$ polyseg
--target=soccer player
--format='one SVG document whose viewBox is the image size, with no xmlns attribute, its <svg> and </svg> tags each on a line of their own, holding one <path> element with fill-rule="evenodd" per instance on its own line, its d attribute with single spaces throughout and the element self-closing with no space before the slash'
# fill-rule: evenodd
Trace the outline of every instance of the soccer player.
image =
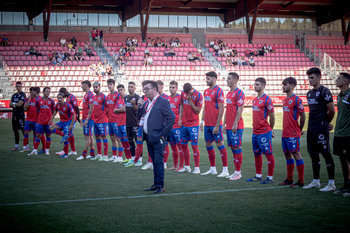
<svg viewBox="0 0 350 233">
<path fill-rule="evenodd" d="M 76 98 L 73 94 L 69 93 L 67 89 L 65 88 L 60 88 L 59 92 L 63 94 L 65 99 L 66 97 L 66 102 L 70 104 L 73 108 L 76 115 L 76 119 L 74 119 L 74 123 L 73 127 L 72 132 L 69 136 L 68 142 L 69 142 L 71 148 L 71 152 L 68 153 L 68 155 L 77 155 L 76 149 L 75 146 L 75 139 L 73 134 L 75 127 L 76 121 L 81 122 L 80 117 L 80 110 L 78 104 L 78 102 Z"/>
<path fill-rule="evenodd" d="M 336 81 L 336 86 L 341 90 L 338 96 L 338 112 L 335 129 L 333 144 L 333 148 L 334 154 L 339 155 L 340 161 L 342 166 L 342 170 L 344 179 L 344 186 L 338 190 L 333 193 L 338 194 L 343 194 L 344 197 L 349 197 L 350 195 L 350 140 L 350 87 L 349 89 L 350 81 L 350 74 L 344 72 L 340 73 Z"/>
<path fill-rule="evenodd" d="M 302 187 L 305 189 L 320 188 L 320 182 L 319 178 L 320 170 L 320 163 L 319 152 L 325 158 L 329 181 L 327 185 L 319 191 L 333 191 L 336 189 L 334 181 L 335 174 L 334 161 L 330 152 L 329 139 L 329 131 L 334 127 L 330 124 L 335 114 L 335 110 L 332 95 L 328 88 L 321 85 L 321 72 L 319 68 L 314 67 L 309 69 L 307 72 L 309 82 L 313 89 L 307 92 L 307 97 L 309 108 L 309 117 L 307 135 L 307 147 L 312 161 L 313 175 L 313 180 L 309 185 Z"/>
<path fill-rule="evenodd" d="M 115 80 L 113 79 L 108 79 L 107 82 L 108 88 L 110 92 L 107 97 L 107 111 L 108 121 L 109 133 L 112 144 L 112 157 L 108 160 L 110 161 L 114 161 L 118 160 L 118 148 L 117 143 L 118 127 L 117 118 L 118 120 L 118 116 L 115 112 L 114 114 L 114 109 L 116 108 L 118 100 L 121 98 L 115 88 Z"/>
<path fill-rule="evenodd" d="M 99 82 L 94 82 L 93 85 L 93 89 L 95 94 L 93 99 L 94 111 L 93 109 L 94 119 L 94 132 L 96 141 L 97 151 L 97 156 L 96 156 L 90 160 L 109 161 L 108 156 L 108 141 L 107 137 L 108 133 L 108 129 L 107 106 L 107 101 L 106 97 L 101 91 L 101 86 Z M 102 139 L 103 141 L 103 157 L 102 154 Z"/>
<path fill-rule="evenodd" d="M 13 151 L 18 151 L 19 149 L 19 132 L 17 131 L 22 131 L 23 135 L 24 133 L 25 118 L 24 109 L 24 104 L 26 97 L 25 93 L 22 90 L 22 83 L 20 82 L 16 82 L 16 87 L 17 93 L 13 94 L 10 101 L 10 107 L 13 108 L 12 119 L 12 127 L 14 132 L 15 138 L 15 145 L 13 149 L 10 150 Z"/>
<path fill-rule="evenodd" d="M 287 94 L 287 96 L 283 102 L 283 122 L 282 141 L 282 145 L 283 151 L 285 155 L 287 167 L 287 179 L 278 185 L 289 185 L 292 187 L 304 187 L 304 162 L 301 156 L 300 151 L 300 139 L 301 135 L 304 135 L 303 129 L 305 122 L 305 114 L 303 105 L 302 101 L 299 97 L 295 95 L 293 91 L 297 85 L 297 81 L 294 77 L 289 77 L 284 79 L 282 83 L 283 92 Z M 298 174 L 298 181 L 293 184 L 294 158 L 296 162 Z M 300 115 L 300 123 L 298 122 Z"/>
<path fill-rule="evenodd" d="M 117 137 L 118 143 L 122 145 L 122 147 L 124 150 L 126 159 L 121 162 L 127 164 L 132 161 L 132 158 L 126 130 L 126 109 L 124 100 L 125 96 L 125 89 L 124 85 L 120 84 L 117 87 L 118 92 L 120 97 L 118 100 L 116 105 L 114 111 L 117 115 L 118 133 Z M 121 159 L 122 154 L 118 155 L 120 161 Z"/>
<path fill-rule="evenodd" d="M 239 80 L 239 75 L 234 72 L 229 72 L 227 79 L 227 85 L 230 89 L 226 96 L 226 113 L 224 117 L 223 132 L 227 134 L 227 144 L 232 150 L 235 168 L 235 171 L 232 175 L 225 177 L 231 180 L 239 180 L 242 176 L 241 169 L 243 158 L 241 146 L 242 144 L 242 137 L 244 129 L 244 124 L 242 116 L 243 108 L 244 104 L 245 96 L 242 90 L 237 87 L 237 84 Z"/>
<path fill-rule="evenodd" d="M 24 110 L 27 110 L 27 115 L 24 128 L 24 129 L 23 150 L 20 152 L 24 152 L 29 151 L 28 141 L 30 132 L 33 131 L 33 144 L 34 146 L 36 131 L 37 112 L 36 105 L 36 100 L 39 95 L 40 89 L 41 88 L 34 87 L 30 87 L 30 97 L 26 98 L 24 106 Z M 37 89 L 39 89 L 39 92 L 37 92 Z"/>
<path fill-rule="evenodd" d="M 93 111 L 94 107 L 93 102 L 94 96 L 90 89 L 91 87 L 91 82 L 87 80 L 86 80 L 81 83 L 82 90 L 86 93 L 85 94 L 83 98 L 82 115 L 82 122 L 80 122 L 80 126 L 83 128 L 83 132 L 85 141 L 84 149 L 82 155 L 77 158 L 76 160 L 90 159 L 95 157 L 94 144 L 92 133 L 94 125 L 94 118 Z M 90 153 L 87 157 L 87 151 L 90 146 Z"/>
<path fill-rule="evenodd" d="M 190 163 L 190 154 L 188 146 L 188 141 L 191 141 L 195 166 L 193 174 L 200 174 L 200 170 L 199 166 L 200 160 L 200 155 L 198 145 L 199 119 L 199 114 L 202 108 L 203 102 L 203 98 L 201 93 L 194 89 L 190 83 L 185 83 L 183 86 L 183 90 L 181 93 L 181 101 L 179 121 L 178 123 L 181 128 L 180 133 L 180 141 L 181 145 L 179 150 L 180 160 L 177 172 L 191 172 Z M 185 168 L 183 166 L 185 161 Z"/>
<path fill-rule="evenodd" d="M 273 154 L 272 139 L 274 136 L 273 130 L 275 123 L 274 107 L 271 100 L 264 92 L 266 85 L 266 79 L 260 77 L 255 80 L 254 85 L 254 89 L 258 96 L 254 99 L 252 103 L 253 117 L 253 128 L 252 143 L 255 160 L 256 175 L 252 178 L 245 181 L 252 182 L 261 181 L 260 184 L 269 184 L 274 182 L 273 177 L 274 168 L 275 164 L 275 160 Z M 266 156 L 268 163 L 268 174 L 266 180 L 262 181 L 262 169 L 263 163 L 262 152 Z"/>
<path fill-rule="evenodd" d="M 163 92 L 164 84 L 161 80 L 157 80 L 159 81 L 156 81 L 158 85 L 158 92 L 160 96 L 166 99 L 168 98 L 168 95 Z M 169 136 L 166 141 L 166 143 L 164 151 L 164 169 L 167 169 L 167 165 L 166 164 L 168 159 L 169 153 L 169 148 L 168 144 L 169 140 Z"/>
<path fill-rule="evenodd" d="M 224 94 L 221 88 L 216 85 L 217 76 L 216 72 L 213 71 L 206 73 L 206 83 L 209 88 L 204 91 L 204 101 L 205 101 L 201 124 L 200 125 L 200 130 L 203 131 L 203 124 L 205 121 L 204 134 L 205 140 L 210 162 L 210 170 L 206 172 L 201 174 L 202 175 L 217 174 L 215 163 L 215 159 L 216 155 L 213 145 L 213 141 L 215 141 L 220 153 L 223 165 L 222 173 L 217 176 L 220 177 L 224 177 L 229 176 L 228 167 L 227 156 L 227 152 L 224 143 L 222 131 L 222 119 L 224 112 Z"/>
<path fill-rule="evenodd" d="M 182 106 L 181 101 L 181 96 L 177 93 L 178 89 L 178 83 L 175 81 L 171 81 L 169 86 L 169 90 L 171 95 L 167 98 L 170 103 L 170 106 L 175 115 L 175 121 L 172 129 L 169 135 L 170 139 L 170 143 L 173 153 L 173 166 L 168 170 L 175 170 L 178 168 L 178 164 L 179 152 L 178 148 L 180 148 L 180 128 L 181 128 L 178 123 L 179 119 L 180 107 Z M 167 161 L 165 157 L 164 158 L 164 162 L 166 168 L 166 163 Z"/>
<path fill-rule="evenodd" d="M 34 155 L 38 154 L 37 149 L 40 143 L 40 139 L 45 132 L 46 136 L 46 142 L 45 149 L 43 146 L 44 153 L 46 153 L 46 155 L 49 155 L 49 150 L 51 142 L 51 136 L 52 132 L 49 128 L 49 124 L 51 117 L 52 119 L 52 114 L 54 110 L 55 102 L 52 98 L 49 97 L 51 91 L 50 87 L 45 87 L 43 90 L 43 97 L 38 97 L 36 100 L 36 107 L 38 112 L 38 116 L 36 130 L 36 137 L 33 151 L 28 155 Z"/>
<path fill-rule="evenodd" d="M 63 132 L 63 137 L 61 143 L 64 143 L 64 149 L 63 147 L 64 154 L 59 157 L 62 158 L 68 158 L 68 150 L 69 144 L 68 140 L 70 135 L 72 134 L 75 120 L 76 119 L 76 115 L 74 109 L 71 105 L 64 101 L 64 97 L 65 98 L 63 93 L 59 93 L 57 96 L 57 102 L 54 108 L 54 113 L 53 111 L 52 117 L 49 123 L 51 125 L 50 128 L 51 131 L 59 131 Z M 54 119 L 57 114 L 58 112 L 60 116 L 60 122 L 56 123 L 57 124 L 52 125 Z"/>
<path fill-rule="evenodd" d="M 126 109 L 126 129 L 128 140 L 130 145 L 130 149 L 133 160 L 135 156 L 135 142 L 137 142 L 137 136 L 139 119 L 137 117 L 138 102 L 140 98 L 140 96 L 135 93 L 136 88 L 136 84 L 133 82 L 129 82 L 128 85 L 128 90 L 129 94 L 125 96 L 124 100 Z"/>
</svg>

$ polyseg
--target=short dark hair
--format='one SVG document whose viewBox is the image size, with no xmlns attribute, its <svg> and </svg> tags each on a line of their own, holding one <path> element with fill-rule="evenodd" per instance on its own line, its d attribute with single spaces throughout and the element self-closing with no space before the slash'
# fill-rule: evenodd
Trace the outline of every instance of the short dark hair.
<svg viewBox="0 0 350 233">
<path fill-rule="evenodd" d="M 178 82 L 174 80 L 170 82 L 170 85 L 175 85 L 177 89 L 178 85 Z"/>
<path fill-rule="evenodd" d="M 86 81 L 82 81 L 81 84 L 85 84 L 88 85 L 89 89 L 91 86 L 91 82 L 88 80 L 84 80 Z"/>
<path fill-rule="evenodd" d="M 47 89 L 52 89 L 50 87 L 45 87 L 43 90 L 44 93 Z"/>
<path fill-rule="evenodd" d="M 107 84 L 110 84 L 111 83 L 115 85 L 115 80 L 113 79 L 108 79 L 107 82 Z"/>
<path fill-rule="evenodd" d="M 214 77 L 217 79 L 217 75 L 215 71 L 212 71 L 208 72 L 204 75 Z"/>
<path fill-rule="evenodd" d="M 297 86 L 297 80 L 293 77 L 289 77 L 285 78 L 282 82 L 284 84 L 289 83 L 290 84 L 294 84 L 292 85 Z"/>
<path fill-rule="evenodd" d="M 264 85 L 266 85 L 266 81 L 265 78 L 261 77 L 257 77 L 259 78 L 256 78 L 255 82 L 259 82 L 263 84 Z"/>
<path fill-rule="evenodd" d="M 35 87 L 31 87 L 30 86 L 29 91 L 34 91 Z"/>
<path fill-rule="evenodd" d="M 319 68 L 315 67 L 311 68 L 306 72 L 308 76 L 309 75 L 314 74 L 321 76 L 321 70 Z"/>
<path fill-rule="evenodd" d="M 154 81 L 149 80 L 145 80 L 147 81 L 144 81 L 144 85 L 150 84 L 152 88 L 155 88 L 158 93 L 158 83 Z"/>
<path fill-rule="evenodd" d="M 350 82 L 350 74 L 345 72 L 341 72 L 340 75 L 341 75 L 346 79 L 347 79 L 348 82 Z"/>
<path fill-rule="evenodd" d="M 131 81 L 127 83 L 129 84 L 128 85 L 132 84 L 136 86 L 135 82 Z"/>
<path fill-rule="evenodd" d="M 228 75 L 233 76 L 231 77 L 237 80 L 239 80 L 239 75 L 235 72 L 229 72 Z"/>
<path fill-rule="evenodd" d="M 155 82 L 159 85 L 165 86 L 164 85 L 163 81 L 159 80 L 158 80 Z"/>
<path fill-rule="evenodd" d="M 38 94 L 40 93 L 40 87 L 34 87 L 35 92 Z"/>
<path fill-rule="evenodd" d="M 59 89 L 59 93 L 60 93 L 64 94 L 64 97 L 68 97 L 69 95 L 69 94 L 68 90 L 64 87 L 63 87 Z"/>
<path fill-rule="evenodd" d="M 121 88 L 125 89 L 124 85 L 123 84 L 119 84 L 117 87 L 117 89 Z"/>
<path fill-rule="evenodd" d="M 61 92 L 60 91 L 57 95 L 57 97 L 59 96 L 63 96 L 61 97 L 65 98 L 65 94 Z"/>
<path fill-rule="evenodd" d="M 22 82 L 21 81 L 17 81 L 16 84 L 16 85 L 20 84 L 18 85 L 22 85 Z"/>
<path fill-rule="evenodd" d="M 186 94 L 189 93 L 192 89 L 192 85 L 189 83 L 185 83 L 183 86 L 183 90 Z"/>
<path fill-rule="evenodd" d="M 145 80 L 142 82 L 142 86 L 145 86 L 148 81 L 151 81 L 149 80 Z"/>
</svg>

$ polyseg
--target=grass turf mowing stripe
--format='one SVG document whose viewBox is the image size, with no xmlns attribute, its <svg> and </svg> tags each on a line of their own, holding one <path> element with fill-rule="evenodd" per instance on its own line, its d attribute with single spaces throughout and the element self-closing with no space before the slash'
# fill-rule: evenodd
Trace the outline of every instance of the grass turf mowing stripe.
<svg viewBox="0 0 350 233">
<path fill-rule="evenodd" d="M 46 204 L 67 203 L 78 202 L 99 201 L 109 200 L 128 199 L 153 198 L 160 197 L 172 196 L 193 195 L 209 194 L 218 193 L 236 192 L 243 191 L 252 191 L 263 190 L 280 189 L 290 187 L 288 186 L 273 186 L 275 187 L 257 188 L 250 188 L 240 189 L 224 190 L 206 191 L 190 192 L 172 193 L 166 194 L 166 193 L 156 195 L 150 194 L 150 195 L 128 196 L 111 197 L 99 198 L 92 198 L 80 199 L 68 200 L 46 201 L 31 202 L 15 203 L 8 203 L 0 204 L 0 207 L 9 206 L 14 206 L 35 205 Z"/>
</svg>

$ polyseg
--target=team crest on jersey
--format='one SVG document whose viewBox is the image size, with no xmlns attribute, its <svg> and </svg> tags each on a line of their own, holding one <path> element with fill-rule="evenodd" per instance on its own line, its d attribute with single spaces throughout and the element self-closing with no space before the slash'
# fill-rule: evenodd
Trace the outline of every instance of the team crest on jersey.
<svg viewBox="0 0 350 233">
<path fill-rule="evenodd" d="M 66 109 L 66 107 L 63 107 L 64 112 Z"/>
<path fill-rule="evenodd" d="M 178 100 L 178 98 L 175 98 L 174 101 L 177 102 Z"/>
<path fill-rule="evenodd" d="M 48 101 L 48 104 L 51 104 L 51 101 Z"/>
<path fill-rule="evenodd" d="M 193 128 L 192 131 L 193 132 L 197 132 L 197 128 Z"/>
<path fill-rule="evenodd" d="M 326 137 L 322 134 L 319 135 L 319 140 L 324 140 L 325 138 Z"/>
<path fill-rule="evenodd" d="M 214 95 L 215 91 L 214 92 L 213 90 L 211 95 Z"/>
<path fill-rule="evenodd" d="M 195 100 L 196 96 L 192 96 L 192 99 Z"/>
<path fill-rule="evenodd" d="M 320 92 L 318 92 L 320 91 L 316 92 L 316 96 L 319 96 Z"/>
<path fill-rule="evenodd" d="M 234 94 L 233 92 L 232 97 L 235 97 L 235 93 Z"/>
<path fill-rule="evenodd" d="M 117 98 L 115 97 L 117 96 L 113 96 L 113 99 Z"/>
<path fill-rule="evenodd" d="M 98 97 L 98 100 L 101 100 L 101 97 Z"/>
<path fill-rule="evenodd" d="M 344 100 L 347 100 L 348 99 L 348 95 L 345 95 Z"/>
<path fill-rule="evenodd" d="M 264 100 L 259 100 L 259 104 L 261 104 L 263 101 Z"/>
<path fill-rule="evenodd" d="M 292 104 L 293 102 L 293 100 L 289 100 L 289 104 Z"/>
</svg>

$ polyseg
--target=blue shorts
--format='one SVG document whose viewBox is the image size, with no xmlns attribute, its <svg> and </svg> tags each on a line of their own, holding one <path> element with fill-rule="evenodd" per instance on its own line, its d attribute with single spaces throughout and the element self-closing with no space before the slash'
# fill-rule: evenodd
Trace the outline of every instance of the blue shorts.
<svg viewBox="0 0 350 233">
<path fill-rule="evenodd" d="M 181 132 L 180 128 L 175 128 L 177 129 L 172 129 L 169 135 L 170 139 L 170 145 L 176 145 L 180 143 L 180 136 Z"/>
<path fill-rule="evenodd" d="M 214 141 L 217 143 L 222 141 L 223 139 L 222 127 L 220 124 L 218 134 L 213 134 L 213 132 L 214 126 L 204 126 L 204 134 L 205 142 L 210 143 Z"/>
<path fill-rule="evenodd" d="M 118 134 L 118 124 L 116 123 L 108 123 L 109 135 L 111 136 L 115 136 L 113 135 L 117 136 Z"/>
<path fill-rule="evenodd" d="M 118 135 L 117 133 L 118 138 L 122 141 L 127 141 L 127 138 L 126 125 L 120 125 L 122 126 L 118 126 Z"/>
<path fill-rule="evenodd" d="M 106 137 L 104 136 L 108 135 L 108 123 L 94 123 L 94 132 L 95 136 L 99 136 Z"/>
<path fill-rule="evenodd" d="M 282 144 L 283 152 L 286 153 L 290 152 L 293 153 L 300 152 L 300 137 L 282 137 Z"/>
<path fill-rule="evenodd" d="M 52 131 L 49 129 L 50 125 L 42 125 L 37 123 L 36 126 L 36 133 L 39 134 L 45 134 L 43 133 L 48 134 L 52 134 Z"/>
<path fill-rule="evenodd" d="M 86 136 L 91 136 L 93 134 L 94 120 L 89 119 L 87 125 L 83 127 L 83 134 Z M 81 121 L 84 123 L 85 121 L 86 120 Z"/>
<path fill-rule="evenodd" d="M 233 130 L 226 130 L 227 134 L 227 142 L 229 147 L 236 148 L 240 148 L 242 144 L 242 141 L 243 129 L 237 129 L 237 133 L 235 134 L 231 131 Z"/>
<path fill-rule="evenodd" d="M 269 132 L 265 134 L 259 134 L 261 135 L 253 134 L 252 137 L 252 143 L 254 154 L 255 155 L 259 155 L 262 153 L 266 155 L 267 154 L 271 154 L 273 153 L 272 142 L 272 131 Z"/>
<path fill-rule="evenodd" d="M 26 121 L 25 124 L 24 131 L 29 132 L 33 130 L 35 133 L 36 129 L 36 122 L 34 121 Z"/>
<path fill-rule="evenodd" d="M 190 140 L 192 145 L 198 145 L 198 138 L 199 126 L 189 127 L 182 126 L 180 132 L 180 140 L 181 144 L 187 144 Z"/>
<path fill-rule="evenodd" d="M 61 121 L 57 123 L 56 124 L 65 135 L 72 135 L 72 131 L 73 133 L 72 129 L 71 131 L 69 131 L 69 127 L 71 123 L 71 121 L 61 122 Z"/>
</svg>

